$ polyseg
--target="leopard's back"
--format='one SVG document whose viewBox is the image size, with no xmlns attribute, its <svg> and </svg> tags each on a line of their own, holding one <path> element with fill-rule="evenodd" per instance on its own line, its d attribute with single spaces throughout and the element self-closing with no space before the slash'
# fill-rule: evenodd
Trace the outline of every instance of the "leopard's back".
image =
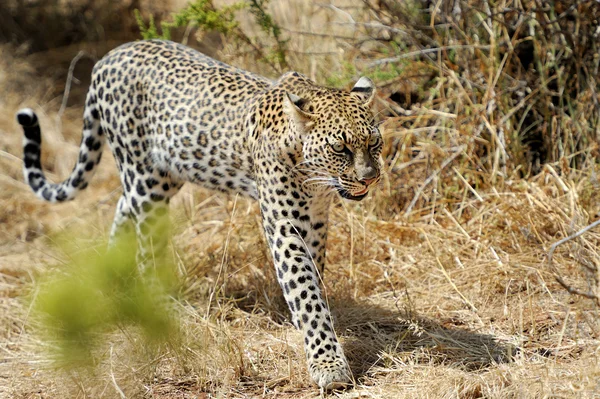
<svg viewBox="0 0 600 399">
<path fill-rule="evenodd" d="M 101 126 L 108 138 L 112 151 L 124 167 L 142 164 L 152 166 L 170 174 L 174 180 L 197 183 L 212 189 L 238 192 L 256 197 L 252 176 L 253 161 L 246 147 L 244 120 L 245 113 L 252 103 L 271 83 L 266 79 L 220 62 L 180 44 L 164 41 L 152 40 L 130 43 L 115 49 L 100 61 L 94 68 L 90 92 L 94 92 L 100 115 Z"/>
</svg>

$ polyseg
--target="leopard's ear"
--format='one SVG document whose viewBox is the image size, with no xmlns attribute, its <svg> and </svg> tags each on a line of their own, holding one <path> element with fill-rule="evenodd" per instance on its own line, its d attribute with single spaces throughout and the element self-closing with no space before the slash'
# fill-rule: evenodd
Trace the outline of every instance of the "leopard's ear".
<svg viewBox="0 0 600 399">
<path fill-rule="evenodd" d="M 350 92 L 355 96 L 366 106 L 370 106 L 373 102 L 376 92 L 376 88 L 372 80 L 367 77 L 362 76 L 356 83 Z"/>
<path fill-rule="evenodd" d="M 286 92 L 284 100 L 284 109 L 287 115 L 292 118 L 298 127 L 305 131 L 310 129 L 314 124 L 317 118 L 315 114 L 310 113 L 303 110 L 308 101 L 292 93 Z"/>
</svg>

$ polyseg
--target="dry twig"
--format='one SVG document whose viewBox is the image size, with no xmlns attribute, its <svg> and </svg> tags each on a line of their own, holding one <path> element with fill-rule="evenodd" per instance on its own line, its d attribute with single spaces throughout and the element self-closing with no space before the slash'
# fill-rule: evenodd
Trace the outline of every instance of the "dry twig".
<svg viewBox="0 0 600 399">
<path fill-rule="evenodd" d="M 595 300 L 598 305 L 600 305 L 600 296 L 596 293 L 590 290 L 586 292 L 574 287 L 565 281 L 553 264 L 552 260 L 553 254 L 558 246 L 559 246 L 578 237 L 600 224 L 600 219 L 581 229 L 575 233 L 555 243 L 551 246 L 547 256 L 548 261 L 548 265 L 554 276 L 557 282 L 571 294 L 582 296 L 591 299 Z"/>
</svg>

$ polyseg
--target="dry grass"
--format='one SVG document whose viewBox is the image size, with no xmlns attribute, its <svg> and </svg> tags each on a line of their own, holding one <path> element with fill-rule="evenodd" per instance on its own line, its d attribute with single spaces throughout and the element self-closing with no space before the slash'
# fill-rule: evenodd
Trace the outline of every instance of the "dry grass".
<svg viewBox="0 0 600 399">
<path fill-rule="evenodd" d="M 326 292 L 336 320 L 336 330 L 344 346 L 356 378 L 355 387 L 330 396 L 345 398 L 488 398 L 599 397 L 600 384 L 598 307 L 593 301 L 569 294 L 557 283 L 545 260 L 549 246 L 591 222 L 600 212 L 597 192 L 596 165 L 591 153 L 576 168 L 565 159 L 541 166 L 539 174 L 520 173 L 518 164 L 505 159 L 497 144 L 498 122 L 516 106 L 510 101 L 493 101 L 501 65 L 483 68 L 489 53 L 472 52 L 483 73 L 463 79 L 443 66 L 437 71 L 447 79 L 439 80 L 428 101 L 401 110 L 386 98 L 398 87 L 410 92 L 427 62 L 417 60 L 381 87 L 380 112 L 398 112 L 385 124 L 387 174 L 378 192 L 360 204 L 337 201 L 332 209 L 325 280 Z M 9 47 L 0 47 L 0 185 L 0 351 L 0 398 L 92 397 L 198 398 L 219 397 L 313 398 L 321 395 L 308 379 L 301 338 L 290 323 L 258 224 L 260 214 L 255 203 L 186 186 L 172 203 L 173 253 L 183 277 L 176 309 L 181 318 L 182 334 L 178 341 L 159 349 L 146 347 L 132 328 L 110 333 L 97 368 L 66 371 L 54 367 L 44 343 L 36 333 L 24 295 L 31 293 L 42 276 L 60 269 L 71 256 L 55 243 L 62 234 L 78 235 L 75 246 L 89 247 L 106 238 L 120 189 L 112 159 L 107 153 L 89 189 L 73 202 L 54 206 L 37 200 L 21 181 L 21 135 L 13 115 L 24 104 L 40 110 L 45 142 L 43 164 L 50 178 L 58 181 L 71 171 L 79 143 L 82 107 L 68 107 L 60 121 L 57 114 L 61 100 L 52 89 L 53 80 L 40 80 L 32 67 Z M 380 45 L 366 40 L 359 49 L 343 39 L 318 35 L 365 37 L 360 24 L 376 17 L 338 1 L 334 8 L 303 2 L 272 1 L 273 13 L 289 30 L 313 32 L 292 37 L 289 64 L 323 82 L 368 53 L 374 59 L 382 55 Z M 594 230 L 557 248 L 553 261 L 557 271 L 575 286 L 587 291 L 594 280 L 580 264 L 598 265 L 600 234 Z M 236 52 L 227 41 L 220 57 L 257 71 L 264 67 Z M 481 96 L 464 85 L 473 79 L 491 94 Z M 582 127 L 571 119 L 559 126 L 565 138 L 571 130 Z"/>
</svg>

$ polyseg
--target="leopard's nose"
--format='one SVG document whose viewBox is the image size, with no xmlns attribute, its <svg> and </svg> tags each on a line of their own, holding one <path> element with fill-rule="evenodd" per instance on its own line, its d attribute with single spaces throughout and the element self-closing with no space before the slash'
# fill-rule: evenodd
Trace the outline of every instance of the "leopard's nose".
<svg viewBox="0 0 600 399">
<path fill-rule="evenodd" d="M 374 182 L 378 179 L 378 176 L 377 176 L 373 178 L 371 178 L 361 179 L 360 181 L 367 186 L 371 185 Z"/>
</svg>

